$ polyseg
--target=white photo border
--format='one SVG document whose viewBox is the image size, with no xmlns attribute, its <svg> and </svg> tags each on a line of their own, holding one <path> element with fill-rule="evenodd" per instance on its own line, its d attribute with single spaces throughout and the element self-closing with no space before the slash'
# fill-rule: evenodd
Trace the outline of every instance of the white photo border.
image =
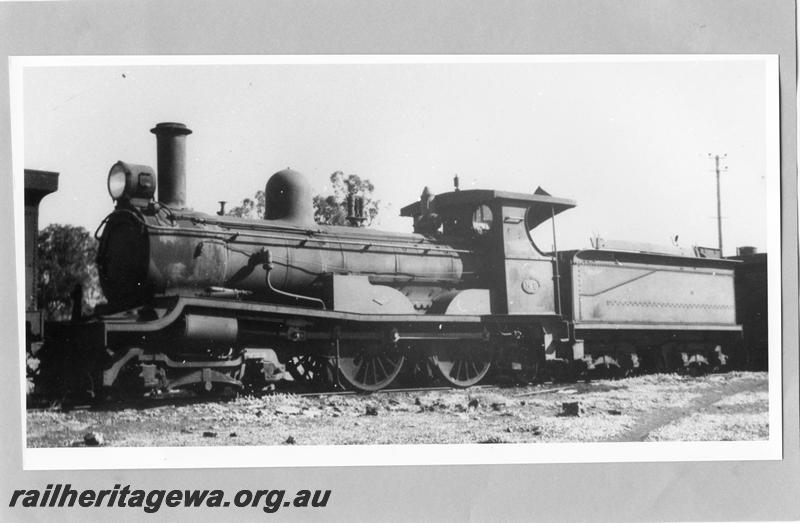
<svg viewBox="0 0 800 523">
<path fill-rule="evenodd" d="M 80 56 L 9 56 L 14 220 L 17 290 L 17 326 L 20 340 L 24 340 L 24 207 L 23 203 L 24 145 L 23 77 L 25 69 L 32 67 L 174 65 L 390 64 L 485 64 L 641 62 L 753 60 L 763 62 L 766 87 L 766 154 L 768 285 L 769 385 L 769 439 L 764 441 L 718 442 L 659 442 L 426 445 L 290 446 L 95 448 L 26 448 L 25 348 L 20 342 L 20 391 L 22 457 L 24 470 L 78 470 L 196 468 L 200 462 L 204 468 L 225 468 L 335 466 L 573 463 L 782 460 L 782 388 L 780 157 L 780 124 L 778 55 L 677 55 L 200 55 Z"/>
</svg>

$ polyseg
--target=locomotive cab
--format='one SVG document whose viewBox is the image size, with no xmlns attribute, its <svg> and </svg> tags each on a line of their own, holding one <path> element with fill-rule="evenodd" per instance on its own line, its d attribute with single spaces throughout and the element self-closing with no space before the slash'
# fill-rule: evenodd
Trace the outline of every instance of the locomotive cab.
<svg viewBox="0 0 800 523">
<path fill-rule="evenodd" d="M 492 313 L 512 315 L 560 315 L 560 297 L 557 285 L 558 269 L 555 253 L 543 253 L 532 241 L 529 232 L 556 215 L 577 205 L 572 200 L 554 197 L 539 188 L 534 194 L 529 194 L 490 190 L 458 190 L 433 196 L 426 187 L 419 201 L 401 209 L 401 216 L 414 217 L 415 232 L 431 234 L 440 232 L 445 237 L 472 243 L 477 251 L 486 259 L 483 272 L 479 277 L 492 292 L 490 296 Z M 555 228 L 553 242 L 555 246 Z"/>
</svg>

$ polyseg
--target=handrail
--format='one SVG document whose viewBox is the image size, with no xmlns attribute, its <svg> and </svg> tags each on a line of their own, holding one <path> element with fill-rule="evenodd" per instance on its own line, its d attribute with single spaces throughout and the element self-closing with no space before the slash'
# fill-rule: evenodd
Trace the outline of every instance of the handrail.
<svg viewBox="0 0 800 523">
<path fill-rule="evenodd" d="M 406 249 L 443 254 L 467 254 L 473 252 L 466 249 L 459 249 L 432 244 L 410 244 L 398 242 L 374 242 L 366 240 L 358 241 L 345 239 L 335 236 L 327 236 L 323 238 L 305 235 L 294 229 L 284 229 L 298 236 L 294 241 L 302 242 L 329 243 L 343 245 L 351 245 L 360 247 L 367 250 L 371 247 L 378 247 L 398 249 Z M 227 243 L 228 239 L 224 236 L 230 236 L 230 233 L 226 233 L 214 231 L 179 229 L 148 223 L 147 228 L 162 232 L 168 232 L 174 234 L 177 230 L 186 235 L 213 236 Z M 259 238 L 264 238 L 284 240 L 291 239 L 277 234 L 271 234 L 258 230 L 258 232 L 253 231 L 250 235 Z M 242 232 L 236 232 L 237 237 L 243 236 Z"/>
<path fill-rule="evenodd" d="M 304 300 L 320 304 L 322 310 L 327 310 L 324 301 L 318 298 L 300 295 L 279 290 L 273 287 L 270 280 L 270 275 L 274 267 L 271 252 L 267 249 L 265 249 L 261 252 L 253 255 L 263 254 L 264 258 L 264 262 L 263 265 L 266 271 L 265 280 L 266 285 L 269 291 L 275 294 L 295 299 L 296 300 Z"/>
</svg>

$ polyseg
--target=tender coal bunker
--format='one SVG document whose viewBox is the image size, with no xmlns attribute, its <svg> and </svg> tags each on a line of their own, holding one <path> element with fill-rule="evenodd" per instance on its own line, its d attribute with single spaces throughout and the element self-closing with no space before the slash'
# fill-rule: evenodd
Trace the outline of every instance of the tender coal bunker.
<svg viewBox="0 0 800 523">
<path fill-rule="evenodd" d="M 98 268 L 103 291 L 112 310 L 119 310 L 144 303 L 147 293 L 147 270 L 149 255 L 149 245 L 146 230 L 142 223 L 133 217 L 117 215 L 111 218 L 107 224 L 102 236 L 98 258 Z"/>
</svg>

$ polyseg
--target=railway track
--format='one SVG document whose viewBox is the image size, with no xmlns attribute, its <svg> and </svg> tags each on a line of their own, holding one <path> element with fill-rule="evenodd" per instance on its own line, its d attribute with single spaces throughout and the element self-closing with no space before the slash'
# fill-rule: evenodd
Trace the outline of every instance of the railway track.
<svg viewBox="0 0 800 523">
<path fill-rule="evenodd" d="M 48 400 L 43 398 L 29 398 L 27 412 L 40 412 L 57 410 L 70 411 L 93 410 L 115 411 L 119 410 L 132 409 L 154 408 L 166 406 L 187 406 L 212 402 L 228 402 L 247 395 L 235 394 L 206 395 L 182 391 L 173 393 L 121 399 L 92 402 L 80 402 L 72 403 Z M 344 396 L 365 397 L 376 395 L 382 396 L 396 394 L 436 392 L 466 390 L 458 388 L 443 386 L 432 386 L 428 387 L 405 387 L 387 388 L 369 393 L 347 390 L 311 391 L 274 390 L 254 395 L 260 397 L 285 395 L 303 398 L 318 398 Z M 469 387 L 469 391 L 483 391 L 509 388 L 495 384 L 485 384 Z M 546 388 L 543 384 L 534 386 L 543 388 L 525 395 L 546 393 L 570 388 L 570 386 L 551 388 Z"/>
<path fill-rule="evenodd" d="M 319 390 L 319 385 L 314 386 L 301 383 L 280 387 L 271 386 L 259 391 L 237 392 L 230 389 L 208 392 L 182 389 L 164 392 L 148 392 L 140 396 L 108 397 L 100 399 L 67 400 L 41 396 L 29 396 L 27 411 L 65 410 L 123 410 L 131 408 L 152 408 L 164 406 L 180 406 L 213 402 L 228 402 L 244 396 L 264 397 L 274 395 L 287 395 L 305 398 L 340 396 L 363 396 L 467 390 L 474 391 L 497 389 L 506 389 L 523 386 L 537 388 L 532 391 L 524 391 L 520 396 L 529 396 L 575 388 L 582 392 L 592 389 L 592 381 L 609 379 L 616 380 L 630 376 L 611 372 L 595 371 L 581 375 L 556 375 L 548 376 L 545 381 L 538 381 L 531 383 L 517 383 L 508 375 L 496 375 L 493 382 L 474 385 L 466 389 L 459 387 L 437 384 L 418 386 L 409 385 L 407 379 L 402 381 L 399 386 L 385 388 L 369 392 L 346 389 L 336 385 L 330 390 Z M 706 373 L 685 371 L 676 373 L 695 377 Z M 716 370 L 708 373 L 716 373 L 721 371 Z"/>
</svg>

